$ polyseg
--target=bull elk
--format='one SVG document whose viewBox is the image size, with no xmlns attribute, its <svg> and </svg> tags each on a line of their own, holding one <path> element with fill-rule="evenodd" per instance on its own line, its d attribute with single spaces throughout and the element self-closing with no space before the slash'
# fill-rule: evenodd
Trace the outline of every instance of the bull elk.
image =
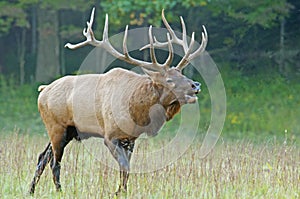
<svg viewBox="0 0 300 199">
<path fill-rule="evenodd" d="M 208 39 L 206 30 L 203 25 L 201 45 L 194 51 L 194 32 L 188 45 L 185 24 L 181 17 L 182 31 L 182 38 L 177 37 L 164 16 L 164 9 L 162 13 L 162 20 L 168 31 L 166 42 L 158 42 L 152 35 L 152 26 L 149 27 L 149 43 L 141 49 L 149 48 L 151 62 L 139 60 L 130 56 L 126 46 L 128 29 L 126 25 L 123 42 L 123 54 L 113 47 L 108 38 L 108 15 L 106 15 L 102 41 L 96 40 L 92 28 L 94 13 L 94 8 L 91 13 L 90 21 L 87 22 L 87 29 L 82 30 L 86 40 L 77 44 L 66 43 L 65 48 L 74 49 L 88 45 L 103 48 L 115 57 L 128 63 L 142 68 L 145 74 L 141 75 L 131 71 L 120 68 L 115 68 L 104 74 L 89 74 L 73 76 L 65 76 L 45 86 L 41 87 L 38 99 L 38 108 L 50 139 L 49 143 L 46 148 L 39 156 L 36 171 L 30 189 L 32 195 L 47 163 L 50 163 L 53 175 L 53 180 L 57 190 L 61 191 L 60 176 L 60 166 L 65 146 L 73 139 L 79 140 L 91 137 L 100 137 L 104 139 L 104 143 L 118 163 L 120 168 L 120 184 L 116 194 L 122 191 L 126 191 L 130 168 L 130 161 L 136 139 L 143 133 L 150 135 L 156 135 L 165 122 L 171 120 L 174 115 L 179 112 L 182 105 L 197 102 L 197 95 L 200 90 L 200 83 L 193 81 L 182 74 L 182 70 L 188 65 L 191 60 L 199 56 L 205 49 Z M 185 54 L 175 68 L 171 66 L 174 54 L 172 44 L 181 45 Z M 154 48 L 168 47 L 169 54 L 164 64 L 158 63 Z M 117 93 L 122 93 L 122 95 L 115 97 Z"/>
</svg>

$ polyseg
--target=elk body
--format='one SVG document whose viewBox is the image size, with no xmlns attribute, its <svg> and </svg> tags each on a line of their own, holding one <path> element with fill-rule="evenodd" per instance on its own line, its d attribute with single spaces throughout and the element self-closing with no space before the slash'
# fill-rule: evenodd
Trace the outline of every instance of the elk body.
<svg viewBox="0 0 300 199">
<path fill-rule="evenodd" d="M 200 83 L 193 81 L 182 74 L 182 69 L 188 64 L 190 60 L 200 55 L 205 49 L 207 42 L 207 34 L 205 28 L 202 34 L 202 42 L 199 48 L 193 52 L 194 32 L 188 45 L 184 21 L 181 19 L 183 34 L 182 39 L 178 38 L 167 22 L 162 11 L 162 19 L 168 30 L 167 42 L 159 42 L 152 39 L 152 27 L 149 28 L 149 44 L 143 48 L 150 48 L 150 54 L 151 62 L 142 61 L 131 57 L 127 50 L 126 44 L 128 27 L 126 27 L 123 44 L 123 54 L 114 49 L 108 39 L 108 17 L 106 16 L 105 26 L 102 41 L 95 40 L 92 28 L 94 16 L 94 8 L 90 20 L 87 24 L 88 28 L 84 29 L 83 33 L 87 40 L 77 44 L 65 44 L 68 48 L 73 49 L 88 45 L 104 48 L 117 58 L 136 66 L 142 67 L 146 74 L 142 75 L 120 68 L 115 68 L 104 74 L 90 74 L 74 76 L 66 76 L 59 79 L 46 86 L 41 87 L 38 99 L 38 107 L 50 139 L 49 143 L 46 148 L 39 156 L 36 171 L 30 189 L 30 193 L 34 193 L 35 187 L 47 164 L 50 163 L 53 175 L 53 180 L 57 190 L 61 190 L 60 179 L 60 164 L 65 146 L 73 139 L 79 140 L 91 137 L 101 137 L 113 156 L 119 164 L 121 181 L 119 188 L 116 193 L 126 190 L 130 167 L 130 160 L 134 147 L 135 140 L 143 133 L 150 135 L 156 135 L 160 128 L 177 113 L 182 105 L 197 102 L 196 94 L 200 91 Z M 183 46 L 185 54 L 176 67 L 171 67 L 173 56 L 173 43 Z M 158 63 L 155 56 L 154 47 L 169 47 L 169 56 L 164 64 Z"/>
</svg>

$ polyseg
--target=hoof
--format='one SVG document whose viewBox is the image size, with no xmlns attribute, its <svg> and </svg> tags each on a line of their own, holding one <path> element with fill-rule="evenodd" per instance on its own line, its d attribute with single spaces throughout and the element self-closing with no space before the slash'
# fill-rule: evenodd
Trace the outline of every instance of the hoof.
<svg viewBox="0 0 300 199">
<path fill-rule="evenodd" d="M 62 191 L 61 187 L 57 187 L 59 188 L 56 188 L 56 191 L 60 193 L 62 192 Z"/>
<path fill-rule="evenodd" d="M 117 191 L 111 195 L 113 199 L 114 198 L 115 198 L 119 196 L 127 193 L 127 190 L 123 187 L 119 187 Z"/>
<path fill-rule="evenodd" d="M 34 190 L 30 189 L 28 193 L 29 193 L 29 195 L 33 196 L 34 194 Z"/>
</svg>

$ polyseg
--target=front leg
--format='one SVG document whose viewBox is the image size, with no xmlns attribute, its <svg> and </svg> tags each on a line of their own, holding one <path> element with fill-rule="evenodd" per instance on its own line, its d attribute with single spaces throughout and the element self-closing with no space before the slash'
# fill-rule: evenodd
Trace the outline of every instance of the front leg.
<svg viewBox="0 0 300 199">
<path fill-rule="evenodd" d="M 119 146 L 123 148 L 129 164 L 130 166 L 130 162 L 131 156 L 133 152 L 135 140 L 124 139 L 119 141 Z M 116 194 L 117 194 L 122 191 L 122 188 L 125 192 L 127 189 L 127 183 L 129 176 L 129 170 L 128 172 L 120 170 L 120 185 L 118 190 Z"/>
<path fill-rule="evenodd" d="M 113 139 L 111 140 L 105 139 L 104 142 L 105 144 L 109 149 L 113 156 L 117 161 L 119 165 L 120 169 L 120 183 L 119 188 L 116 193 L 117 194 L 118 194 L 122 191 L 126 192 L 127 190 L 127 183 L 129 175 L 130 167 L 130 160 L 134 145 L 134 140 L 130 141 L 126 139 L 122 140 L 117 139 Z"/>
</svg>

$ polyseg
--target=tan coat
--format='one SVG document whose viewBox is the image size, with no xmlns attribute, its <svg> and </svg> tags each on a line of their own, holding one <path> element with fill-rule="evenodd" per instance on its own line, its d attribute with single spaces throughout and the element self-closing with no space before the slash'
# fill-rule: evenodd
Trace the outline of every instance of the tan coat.
<svg viewBox="0 0 300 199">
<path fill-rule="evenodd" d="M 179 111 L 179 103 L 169 107 L 168 101 L 174 100 L 174 96 L 171 91 L 168 96 L 163 96 L 164 87 L 154 83 L 147 75 L 140 75 L 130 71 L 119 68 L 116 68 L 105 74 L 91 74 L 75 76 L 66 76 L 55 81 L 43 89 L 38 98 L 38 107 L 49 134 L 55 126 L 66 128 L 68 126 L 75 126 L 81 134 L 88 133 L 97 136 L 105 137 L 109 139 L 114 138 L 121 139 L 124 137 L 137 137 L 144 132 L 150 135 L 155 135 L 167 119 L 171 119 L 175 113 Z"/>
</svg>

